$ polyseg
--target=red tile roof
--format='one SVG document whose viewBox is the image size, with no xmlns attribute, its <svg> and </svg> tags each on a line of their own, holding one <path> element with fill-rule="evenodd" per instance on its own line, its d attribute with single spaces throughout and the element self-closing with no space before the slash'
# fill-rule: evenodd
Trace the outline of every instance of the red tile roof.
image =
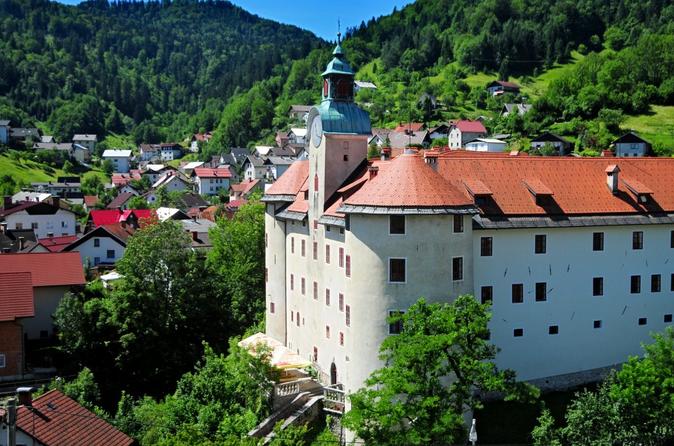
<svg viewBox="0 0 674 446">
<path fill-rule="evenodd" d="M 447 181 L 429 165 L 425 163 L 422 157 L 416 154 L 404 154 L 391 161 L 389 166 L 378 173 L 351 196 L 345 200 L 345 204 L 354 205 L 407 207 L 458 207 L 471 205 L 472 201 Z"/>
<path fill-rule="evenodd" d="M 249 179 L 239 183 L 230 185 L 231 191 L 238 192 L 244 194 L 248 193 L 260 183 L 260 179 L 255 179 L 253 180 Z"/>
<path fill-rule="evenodd" d="M 478 121 L 460 120 L 455 125 L 461 132 L 468 133 L 488 133 L 482 122 Z"/>
<path fill-rule="evenodd" d="M 203 178 L 231 178 L 232 174 L 229 168 L 205 168 L 196 168 L 193 170 L 193 174 L 198 177 Z"/>
<path fill-rule="evenodd" d="M 145 209 L 128 210 L 122 211 L 118 209 L 112 210 L 104 209 L 106 210 L 92 210 L 89 215 L 92 220 L 95 227 L 114 224 L 125 221 L 133 214 L 138 218 L 138 220 L 150 218 L 153 216 L 153 210 Z"/>
<path fill-rule="evenodd" d="M 294 161 L 285 172 L 265 193 L 268 195 L 296 195 L 308 177 L 309 167 L 309 160 L 303 160 L 301 161 Z"/>
<path fill-rule="evenodd" d="M 75 252 L 60 252 L 56 253 L 11 253 L 0 255 L 0 271 L 5 272 L 30 272 L 32 275 L 32 284 L 34 287 L 55 286 L 84 285 L 86 283 L 79 253 Z"/>
<path fill-rule="evenodd" d="M 396 127 L 394 131 L 403 133 L 409 130 L 413 132 L 417 132 L 422 130 L 426 124 L 422 123 L 418 123 L 414 122 L 412 123 L 401 123 Z"/>
<path fill-rule="evenodd" d="M 674 190 L 671 186 L 674 175 L 674 159 L 662 158 L 617 159 L 613 158 L 517 157 L 476 157 L 442 157 L 438 159 L 438 172 L 448 181 L 457 186 L 468 180 L 480 180 L 492 193 L 492 198 L 499 210 L 482 209 L 488 214 L 494 212 L 507 215 L 535 215 L 548 214 L 550 210 L 538 205 L 524 183 L 532 178 L 538 178 L 553 195 L 555 207 L 554 213 L 574 215 L 611 214 L 628 214 L 650 212 L 674 212 Z M 622 181 L 619 187 L 619 192 L 614 196 L 607 187 L 607 168 L 613 165 L 619 166 L 621 178 L 640 183 L 639 189 L 652 192 L 652 200 L 656 205 L 638 202 Z"/>
<path fill-rule="evenodd" d="M 134 440 L 79 404 L 58 390 L 52 390 L 33 400 L 32 409 L 22 406 L 17 409 L 17 427 L 28 435 L 34 438 L 40 443 L 46 446 L 127 446 L 134 444 Z"/>
<path fill-rule="evenodd" d="M 44 238 L 38 240 L 38 243 L 51 252 L 60 252 L 67 246 L 79 238 L 75 235 L 70 236 L 64 236 Z"/>
<path fill-rule="evenodd" d="M 33 285 L 30 272 L 15 272 L 11 273 L 5 272 L 0 272 L 0 322 L 9 321 L 24 317 L 34 317 Z"/>
<path fill-rule="evenodd" d="M 85 195 L 84 197 L 84 201 L 85 205 L 89 208 L 93 208 L 98 202 L 99 200 L 98 196 L 94 195 Z"/>
</svg>

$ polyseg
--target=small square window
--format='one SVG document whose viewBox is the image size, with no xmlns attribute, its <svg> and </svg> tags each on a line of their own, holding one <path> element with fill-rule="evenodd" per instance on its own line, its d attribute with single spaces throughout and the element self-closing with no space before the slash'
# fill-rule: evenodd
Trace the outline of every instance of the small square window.
<svg viewBox="0 0 674 446">
<path fill-rule="evenodd" d="M 464 224 L 463 215 L 454 215 L 453 220 L 453 232 L 456 233 L 460 233 L 464 232 Z"/>
<path fill-rule="evenodd" d="M 463 280 L 463 258 L 461 257 L 454 257 L 452 260 L 452 278 L 454 281 L 458 281 Z"/>
<path fill-rule="evenodd" d="M 338 299 L 338 303 L 339 311 L 344 311 L 344 297 L 343 293 L 339 293 Z"/>
<path fill-rule="evenodd" d="M 351 306 L 347 305 L 345 307 L 345 325 L 348 327 L 350 327 L 350 320 L 351 322 L 350 315 L 350 307 Z"/>
<path fill-rule="evenodd" d="M 641 231 L 634 231 L 632 237 L 632 246 L 634 250 L 639 250 L 643 249 L 643 232 Z"/>
<path fill-rule="evenodd" d="M 331 227 L 330 225 L 326 225 L 326 229 L 325 227 L 326 232 L 331 232 Z"/>
<path fill-rule="evenodd" d="M 115 251 L 113 250 L 107 250 L 107 258 L 110 259 L 114 259 L 115 257 Z"/>
<path fill-rule="evenodd" d="M 535 296 L 535 300 L 540 302 L 541 301 L 546 301 L 547 299 L 547 284 L 544 282 L 538 282 L 535 286 L 536 295 Z"/>
<path fill-rule="evenodd" d="M 33 222 L 31 223 L 31 227 L 33 230 L 37 230 L 38 228 L 38 224 L 37 222 Z"/>
<path fill-rule="evenodd" d="M 517 328 L 513 330 L 513 336 L 516 337 L 522 337 L 523 335 L 523 329 L 521 328 Z"/>
<path fill-rule="evenodd" d="M 549 330 L 548 330 L 550 335 L 557 335 L 559 332 L 559 327 L 556 325 L 551 325 L 550 327 L 549 325 Z"/>
<path fill-rule="evenodd" d="M 538 234 L 540 235 L 535 235 L 535 254 L 542 254 L 546 253 L 546 235 L 542 235 Z"/>
<path fill-rule="evenodd" d="M 343 160 L 346 162 L 348 162 L 349 158 L 349 155 L 348 154 L 344 154 L 343 156 Z"/>
<path fill-rule="evenodd" d="M 602 232 L 595 232 L 597 233 L 593 233 L 593 251 L 603 251 L 604 249 L 604 233 Z"/>
<path fill-rule="evenodd" d="M 653 274 L 655 275 L 651 275 L 651 292 L 661 292 L 661 275 L 659 274 Z"/>
<path fill-rule="evenodd" d="M 513 284 L 512 287 L 512 303 L 523 303 L 523 284 Z"/>
<path fill-rule="evenodd" d="M 403 329 L 403 323 L 402 319 L 399 319 L 395 321 L 389 321 L 389 334 L 400 334 Z M 404 313 L 403 311 L 399 311 L 389 311 L 388 317 L 390 318 L 398 316 L 402 316 Z"/>
<path fill-rule="evenodd" d="M 639 318 L 638 321 L 638 325 L 642 326 L 647 324 L 647 318 Z"/>
<path fill-rule="evenodd" d="M 481 289 L 481 303 L 484 304 L 488 302 L 492 302 L 493 300 L 493 287 L 491 286 L 482 286 Z"/>
<path fill-rule="evenodd" d="M 602 327 L 602 321 L 600 320 L 594 320 L 593 323 L 593 327 L 594 329 L 598 329 Z"/>
<path fill-rule="evenodd" d="M 405 215 L 389 215 L 389 233 L 393 235 L 405 235 Z"/>
<path fill-rule="evenodd" d="M 665 314 L 664 317 L 664 323 L 671 323 L 672 321 L 672 314 Z"/>
<path fill-rule="evenodd" d="M 593 280 L 593 296 L 602 296 L 603 294 L 603 278 L 601 277 L 594 277 Z"/>
<path fill-rule="evenodd" d="M 326 306 L 330 306 L 330 290 L 326 288 L 325 293 L 325 302 Z"/>
<path fill-rule="evenodd" d="M 637 275 L 633 275 L 630 279 L 630 291 L 632 294 L 636 294 L 641 292 L 641 276 Z"/>
<path fill-rule="evenodd" d="M 400 283 L 404 283 L 406 280 L 406 259 L 402 258 L 390 258 L 389 261 L 389 282 Z M 348 261 L 348 255 L 347 258 Z"/>
<path fill-rule="evenodd" d="M 100 239 L 96 238 L 94 238 L 94 247 L 100 247 Z"/>
<path fill-rule="evenodd" d="M 493 241 L 492 237 L 481 237 L 481 256 L 492 256 Z"/>
</svg>

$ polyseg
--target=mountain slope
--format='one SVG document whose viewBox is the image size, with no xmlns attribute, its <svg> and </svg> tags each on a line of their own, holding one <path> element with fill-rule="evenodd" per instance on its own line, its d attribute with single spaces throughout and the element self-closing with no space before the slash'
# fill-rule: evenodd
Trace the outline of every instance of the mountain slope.
<svg viewBox="0 0 674 446">
<path fill-rule="evenodd" d="M 208 108 L 219 113 L 226 100 L 239 89 L 247 89 L 255 82 L 269 77 L 277 64 L 286 65 L 320 45 L 322 41 L 309 32 L 254 16 L 226 1 L 212 0 L 201 2 L 195 0 L 108 3 L 104 1 L 89 1 L 73 7 L 42 0 L 2 0 L 0 4 L 0 109 L 14 107 L 47 124 L 54 132 L 67 139 L 70 132 L 128 131 L 149 118 L 156 125 L 174 125 L 177 115 L 183 127 L 190 127 L 188 116 Z M 212 116 L 203 113 L 202 122 L 192 122 L 192 127 L 213 125 Z M 75 126 L 61 122 L 53 116 L 64 113 L 77 122 Z M 152 134 L 155 129 L 144 129 L 145 134 Z"/>
</svg>

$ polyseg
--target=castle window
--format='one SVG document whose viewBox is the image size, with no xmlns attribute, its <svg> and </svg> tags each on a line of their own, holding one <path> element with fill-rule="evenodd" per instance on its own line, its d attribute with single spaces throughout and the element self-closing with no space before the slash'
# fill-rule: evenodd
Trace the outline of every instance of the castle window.
<svg viewBox="0 0 674 446">
<path fill-rule="evenodd" d="M 330 245 L 326 244 L 325 249 L 325 260 L 326 264 L 329 264 L 330 262 Z"/>
<path fill-rule="evenodd" d="M 559 327 L 556 325 L 553 325 L 549 326 L 549 334 L 552 335 L 557 335 L 559 332 Z"/>
<path fill-rule="evenodd" d="M 641 292 L 641 276 L 637 275 L 632 275 L 630 281 L 630 291 L 632 294 L 636 294 Z"/>
<path fill-rule="evenodd" d="M 492 256 L 493 246 L 493 241 L 492 237 L 481 237 L 481 256 Z"/>
<path fill-rule="evenodd" d="M 454 257 L 452 260 L 452 280 L 457 281 L 463 280 L 463 258 L 461 257 Z"/>
<path fill-rule="evenodd" d="M 517 328 L 513 330 L 513 336 L 516 337 L 522 337 L 523 335 L 523 329 L 521 328 Z"/>
<path fill-rule="evenodd" d="M 405 215 L 389 215 L 389 228 L 390 234 L 395 235 L 405 235 Z"/>
<path fill-rule="evenodd" d="M 318 243 L 314 241 L 313 244 L 313 259 L 316 260 L 317 260 Z"/>
<path fill-rule="evenodd" d="M 389 334 L 400 334 L 403 329 L 403 322 L 401 318 L 394 321 L 389 321 Z M 389 311 L 388 317 L 390 318 L 398 316 L 402 316 L 404 313 L 403 311 L 396 310 L 392 311 Z"/>
<path fill-rule="evenodd" d="M 299 327 L 300 325 L 300 313 L 298 310 L 296 317 L 296 326 Z"/>
<path fill-rule="evenodd" d="M 651 292 L 660 292 L 661 290 L 661 275 L 659 274 L 653 274 L 655 275 L 651 275 Z"/>
<path fill-rule="evenodd" d="M 270 313 L 273 314 L 275 313 L 275 304 L 274 302 L 270 302 Z"/>
<path fill-rule="evenodd" d="M 338 302 L 339 307 L 339 311 L 344 311 L 344 297 L 343 293 L 339 293 Z"/>
<path fill-rule="evenodd" d="M 328 340 L 330 337 L 330 327 L 326 325 L 325 328 L 325 336 Z"/>
<path fill-rule="evenodd" d="M 396 283 L 404 283 L 406 280 L 406 258 L 389 258 L 389 282 Z"/>
<path fill-rule="evenodd" d="M 330 290 L 326 288 L 325 293 L 325 302 L 326 306 L 330 306 Z"/>
<path fill-rule="evenodd" d="M 294 253 L 294 237 L 291 237 L 291 253 Z"/>
<path fill-rule="evenodd" d="M 345 325 L 348 327 L 350 327 L 351 318 L 350 317 L 350 307 L 351 306 L 347 305 L 345 307 Z"/>
<path fill-rule="evenodd" d="M 454 215 L 453 220 L 453 232 L 456 233 L 460 233 L 464 232 L 464 225 L 463 216 L 461 215 Z"/>
<path fill-rule="evenodd" d="M 291 322 L 294 322 L 294 313 L 295 312 L 291 311 L 290 316 Z"/>
<path fill-rule="evenodd" d="M 523 284 L 513 284 L 512 287 L 512 303 L 523 303 Z"/>
<path fill-rule="evenodd" d="M 603 294 L 603 278 L 601 277 L 596 277 L 594 278 L 593 279 L 593 296 L 602 296 Z"/>
<path fill-rule="evenodd" d="M 313 349 L 313 361 L 316 362 L 317 362 L 318 358 L 318 348 L 314 346 Z"/>
<path fill-rule="evenodd" d="M 593 233 L 593 251 L 603 251 L 604 249 L 604 233 L 602 232 L 595 232 L 597 233 Z"/>
<path fill-rule="evenodd" d="M 346 277 L 351 277 L 351 260 L 350 255 L 346 255 L 345 258 L 345 273 Z"/>
<path fill-rule="evenodd" d="M 632 248 L 635 250 L 639 250 L 643 249 L 643 232 L 641 231 L 634 231 L 632 237 Z"/>
<path fill-rule="evenodd" d="M 343 332 L 339 332 L 339 342 L 340 346 L 344 346 L 344 334 Z"/>
<path fill-rule="evenodd" d="M 301 294 L 304 295 L 305 295 L 306 289 L 305 284 L 305 279 L 303 276 L 301 279 Z"/>
<path fill-rule="evenodd" d="M 535 235 L 535 254 L 542 254 L 546 253 L 546 235 L 538 234 L 540 235 Z"/>
<path fill-rule="evenodd" d="M 306 244 L 304 239 L 302 240 L 301 241 L 301 256 L 304 257 L 305 257 L 306 253 L 305 252 L 305 244 Z"/>
<path fill-rule="evenodd" d="M 341 247 L 340 246 L 338 253 L 339 251 L 338 263 L 340 268 L 343 267 L 344 267 L 344 249 Z"/>
<path fill-rule="evenodd" d="M 313 297 L 316 301 L 318 298 L 318 285 L 316 281 L 314 281 L 313 284 Z"/>
<path fill-rule="evenodd" d="M 547 284 L 544 282 L 538 282 L 535 286 L 535 291 L 536 293 L 535 297 L 536 301 L 546 301 L 547 299 Z"/>
<path fill-rule="evenodd" d="M 482 286 L 481 289 L 481 302 L 482 304 L 486 304 L 488 302 L 492 302 L 493 300 L 493 287 L 491 286 Z"/>
<path fill-rule="evenodd" d="M 292 273 L 290 276 L 290 289 L 293 290 L 294 290 L 294 276 Z"/>
</svg>

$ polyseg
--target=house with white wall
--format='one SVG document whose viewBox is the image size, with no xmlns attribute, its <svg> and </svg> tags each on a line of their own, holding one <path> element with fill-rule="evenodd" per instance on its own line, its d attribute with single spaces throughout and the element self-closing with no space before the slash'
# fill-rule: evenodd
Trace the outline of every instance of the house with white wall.
<svg viewBox="0 0 674 446">
<path fill-rule="evenodd" d="M 487 136 L 487 131 L 483 124 L 479 121 L 460 120 L 450 126 L 448 137 L 449 149 L 456 150 L 464 147 L 467 142 L 474 140 L 478 138 L 483 138 Z"/>
<path fill-rule="evenodd" d="M 103 161 L 111 161 L 113 166 L 113 172 L 118 173 L 128 173 L 130 169 L 130 161 L 132 157 L 132 150 L 116 150 L 108 149 L 103 152 L 102 157 Z"/>
<path fill-rule="evenodd" d="M 97 141 L 97 135 L 93 134 L 77 134 L 73 136 L 72 143 L 84 147 L 88 150 L 89 155 L 90 154 L 94 153 Z"/>
<path fill-rule="evenodd" d="M 622 157 L 640 157 L 647 156 L 650 151 L 651 145 L 650 143 L 633 132 L 628 132 L 612 142 L 615 152 L 615 156 Z"/>
<path fill-rule="evenodd" d="M 122 223 L 115 223 L 96 227 L 63 249 L 63 252 L 75 252 L 79 253 L 82 265 L 86 268 L 96 267 L 102 265 L 112 265 L 122 258 L 125 252 L 127 241 L 133 234 L 135 230 L 133 226 Z"/>
<path fill-rule="evenodd" d="M 46 201 L 40 202 L 25 202 L 14 204 L 11 203 L 11 196 L 0 211 L 0 222 L 6 223 L 7 229 L 14 230 L 22 230 L 31 229 L 34 231 L 37 238 L 44 238 L 56 236 L 75 235 L 77 229 L 76 216 L 74 212 L 61 207 L 59 198 L 52 198 Z"/>
<path fill-rule="evenodd" d="M 193 170 L 192 177 L 195 183 L 198 193 L 202 195 L 216 195 L 221 192 L 228 192 L 230 185 L 230 180 L 232 176 L 231 170 L 228 167 L 224 168 L 197 168 Z"/>
<path fill-rule="evenodd" d="M 492 138 L 478 138 L 465 144 L 465 150 L 469 151 L 484 152 L 502 152 L 506 149 L 507 142 Z"/>
<path fill-rule="evenodd" d="M 531 140 L 531 148 L 538 150 L 546 146 L 552 147 L 559 155 L 566 155 L 570 152 L 571 148 L 571 142 L 562 137 L 557 135 L 550 132 L 545 132 Z"/>
<path fill-rule="evenodd" d="M 187 191 L 192 189 L 192 185 L 182 174 L 172 170 L 170 170 L 158 179 L 152 186 L 153 189 L 165 188 L 169 192 L 178 192 Z"/>
<path fill-rule="evenodd" d="M 160 145 L 160 157 L 162 161 L 170 161 L 181 158 L 183 155 L 183 148 L 179 144 L 175 143 L 164 143 Z"/>
</svg>

